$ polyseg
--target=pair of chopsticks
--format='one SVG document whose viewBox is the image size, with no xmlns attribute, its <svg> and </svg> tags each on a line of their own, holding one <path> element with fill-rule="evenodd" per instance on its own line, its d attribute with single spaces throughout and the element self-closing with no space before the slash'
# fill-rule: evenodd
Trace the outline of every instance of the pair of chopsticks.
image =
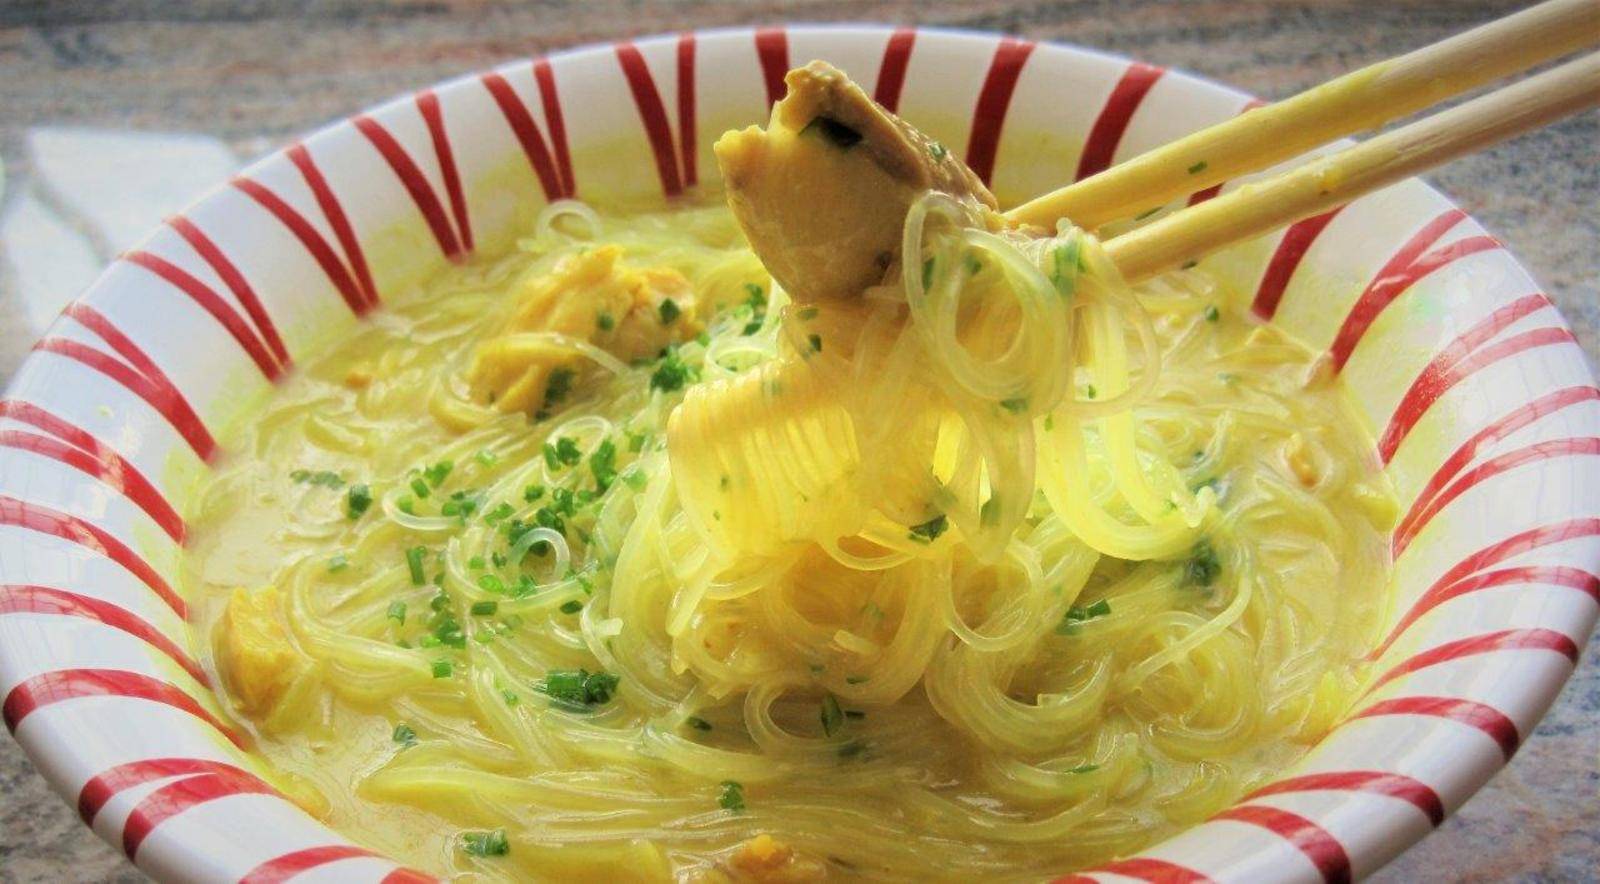
<svg viewBox="0 0 1600 884">
<path fill-rule="evenodd" d="M 1051 228 L 1062 217 L 1089 230 L 1231 179 L 1270 167 L 1344 136 L 1373 129 L 1474 88 L 1600 43 L 1600 0 L 1552 0 L 1402 56 L 1370 66 L 1185 137 L 1008 211 L 1011 219 Z M 1281 174 L 1181 210 L 1106 241 L 1107 255 L 1131 283 L 1181 265 L 1216 249 L 1326 211 L 1426 169 L 1600 104 L 1600 52 L 1593 52 L 1542 73 Z"/>
</svg>

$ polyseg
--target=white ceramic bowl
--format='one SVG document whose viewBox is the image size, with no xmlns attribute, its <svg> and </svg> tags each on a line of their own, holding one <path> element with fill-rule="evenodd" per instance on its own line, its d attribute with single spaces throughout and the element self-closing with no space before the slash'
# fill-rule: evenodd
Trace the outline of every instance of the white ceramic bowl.
<svg viewBox="0 0 1600 884">
<path fill-rule="evenodd" d="M 504 246 L 547 199 L 679 192 L 715 177 L 710 145 L 722 130 L 762 120 L 790 64 L 825 57 L 963 157 L 1008 201 L 1033 194 L 1242 111 L 1249 96 L 1181 74 L 1089 51 L 980 34 L 852 26 L 716 31 L 586 48 L 455 80 L 338 123 L 254 165 L 189 208 L 111 266 L 57 322 L 18 372 L 0 408 L 0 678 L 6 723 L 56 789 L 107 839 L 158 880 L 423 880 L 307 817 L 251 773 L 243 738 L 214 703 L 176 584 L 187 500 L 221 452 L 215 433 L 296 361 L 332 344 L 384 297 L 446 261 Z M 1204 824 L 1078 880 L 1117 875 L 1145 880 L 1334 881 L 1369 873 L 1440 822 L 1505 763 L 1560 689 L 1595 621 L 1600 575 L 1600 460 L 1600 393 L 1568 328 L 1525 270 L 1472 220 L 1423 183 L 1409 182 L 1208 261 L 1267 319 L 1330 353 L 1374 435 L 1408 512 L 1394 539 L 1397 593 L 1373 688 L 1334 731 L 1281 779 Z"/>
</svg>

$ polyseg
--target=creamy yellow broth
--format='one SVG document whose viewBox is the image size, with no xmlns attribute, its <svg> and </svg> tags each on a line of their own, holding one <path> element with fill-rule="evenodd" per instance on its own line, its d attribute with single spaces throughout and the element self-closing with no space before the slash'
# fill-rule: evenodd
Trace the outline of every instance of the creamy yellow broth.
<svg viewBox="0 0 1600 884">
<path fill-rule="evenodd" d="M 394 298 L 332 350 L 311 358 L 226 440 L 231 453 L 194 507 L 185 583 L 227 698 L 300 801 L 355 839 L 432 873 L 526 880 L 1030 879 L 1128 853 L 1209 816 L 1296 760 L 1353 699 L 1387 594 L 1383 537 L 1395 505 L 1351 409 L 1305 347 L 1236 313 L 1236 300 L 1198 268 L 1138 286 L 1138 306 L 1095 293 L 1092 266 L 1057 306 L 1079 326 L 1058 404 L 944 405 L 941 373 L 896 369 L 903 348 L 951 346 L 910 335 L 939 304 L 878 304 L 851 315 L 798 316 L 749 250 L 724 207 L 707 203 L 630 210 L 549 212 L 510 255 L 475 260 Z M 969 273 L 974 285 L 1001 285 L 1008 254 L 954 241 L 926 244 L 930 273 Z M 970 467 L 966 433 L 1027 441 L 1022 473 Z M 556 285 L 610 244 L 619 257 L 604 281 Z M 860 333 L 851 357 L 875 370 L 830 388 L 826 366 Z M 529 299 L 598 305 L 603 284 L 612 306 L 553 319 Z M 903 427 L 882 416 L 916 398 Z M 686 394 L 698 409 L 671 423 Z M 866 432 L 875 408 L 888 430 Z"/>
</svg>

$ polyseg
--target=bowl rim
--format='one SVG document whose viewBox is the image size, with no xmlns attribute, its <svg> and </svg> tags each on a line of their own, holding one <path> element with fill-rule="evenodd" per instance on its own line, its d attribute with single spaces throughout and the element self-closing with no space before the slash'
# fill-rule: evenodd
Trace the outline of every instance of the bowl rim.
<svg viewBox="0 0 1600 884">
<path fill-rule="evenodd" d="M 469 88 L 490 73 L 508 73 L 540 60 L 561 64 L 607 56 L 626 43 L 642 50 L 672 44 L 687 34 L 696 38 L 753 36 L 773 29 L 787 36 L 799 33 L 884 36 L 909 30 L 916 35 L 960 40 L 990 48 L 1011 40 L 1046 51 L 1129 66 L 1136 62 L 1120 54 L 1058 41 L 1034 40 L 979 29 L 921 26 L 912 27 L 862 22 L 789 23 L 692 29 L 676 34 L 654 34 L 635 38 L 585 43 L 537 56 L 515 58 L 476 71 L 465 73 L 376 102 L 349 116 L 333 119 L 246 164 L 234 178 L 249 178 L 267 173 L 285 162 L 286 153 L 296 145 L 312 145 L 349 136 L 353 120 L 366 114 L 374 117 L 408 107 L 422 91 L 434 91 L 442 100 L 449 91 Z M 1216 817 L 1254 826 L 1309 857 L 1323 877 L 1333 881 L 1355 869 L 1369 872 L 1426 833 L 1429 829 L 1389 831 L 1380 848 L 1369 841 L 1342 845 L 1339 837 L 1316 825 L 1321 816 L 1305 809 L 1316 805 L 1279 805 L 1252 800 L 1260 796 L 1278 794 L 1270 791 L 1276 783 L 1240 799 L 1234 807 Z M 1142 851 L 1139 855 L 1068 877 L 1072 880 L 1094 880 L 1093 874 L 1110 873 L 1155 879 L 1168 874 L 1192 873 L 1203 878 L 1230 878 L 1264 870 L 1260 865 L 1225 863 L 1202 872 L 1179 861 L 1196 847 L 1184 837 L 1212 824 L 1210 820 Z M 1511 727 L 1512 747 L 1498 760 L 1461 756 L 1441 766 L 1455 777 L 1477 782 L 1466 789 L 1468 797 L 1510 758 L 1519 731 L 1526 732 L 1542 717 L 1573 670 L 1557 668 L 1544 673 L 1523 671 L 1524 686 L 1544 689 L 1515 714 L 1501 713 Z M 70 769 L 74 753 L 67 747 L 18 739 L 31 759 L 57 792 L 70 801 L 82 797 L 71 785 L 78 772 Z M 102 289 L 117 287 L 108 278 L 118 264 L 114 260 L 44 333 L 40 340 L 73 333 L 74 323 L 67 314 Z M 1352 780 L 1341 785 L 1326 779 L 1303 788 L 1312 791 L 1353 789 L 1393 795 L 1411 788 L 1390 775 L 1386 779 L 1351 785 Z M 1576 632 L 1578 648 L 1593 628 L 1595 617 L 1592 607 L 1573 610 L 1565 619 L 1562 632 L 1570 643 Z M 1188 71 L 1161 69 L 1202 88 L 1248 100 L 1249 94 Z M 26 388 L 30 372 L 39 359 L 36 347 L 8 382 L 4 401 L 11 401 Z M 188 203 L 177 215 L 186 216 L 213 201 L 230 187 L 230 182 L 219 182 Z M 1427 183 L 1412 179 L 1409 184 L 1439 203 L 1454 207 L 1447 197 Z M 1425 811 L 1435 826 L 1443 819 L 1446 803 L 1436 793 Z M 120 845 L 110 827 L 95 825 L 95 831 L 115 846 L 127 848 L 126 832 Z M 140 251 L 162 236 L 164 228 L 157 227 L 129 250 Z M 17 658 L 15 650 L 0 646 L 0 674 Z M 1284 845 L 1275 843 L 1274 849 L 1256 848 L 1255 858 L 1280 856 Z M 1510 252 L 1502 252 L 1503 259 L 1526 276 L 1526 271 Z M 16 736 L 16 716 L 8 701 L 6 722 Z M 1558 311 L 1548 322 L 1551 328 L 1568 329 Z M 0 552 L 16 545 L 14 539 L 0 534 Z M 1591 553 L 1587 558 L 1594 574 L 1600 553 Z M 1314 835 L 1311 849 L 1293 841 Z M 1229 812 L 1252 807 L 1256 812 L 1228 817 Z M 206 877 L 215 867 L 201 866 L 196 877 Z M 1418 806 L 1416 792 L 1400 796 Z M 188 849 L 200 854 L 213 848 L 193 845 Z M 12 491 L 12 482 L 0 482 L 0 492 Z M 1330 859 L 1329 846 L 1340 851 L 1341 859 Z M 306 350 L 314 353 L 326 349 L 325 343 Z M 1594 383 L 1592 369 L 1587 369 L 1589 385 Z M 1516 718 L 1529 722 L 1519 729 Z M 1577 650 L 1569 655 L 1575 664 Z M 393 868 L 377 864 L 372 869 Z M 0 616 L 10 612 L 0 607 Z"/>
</svg>

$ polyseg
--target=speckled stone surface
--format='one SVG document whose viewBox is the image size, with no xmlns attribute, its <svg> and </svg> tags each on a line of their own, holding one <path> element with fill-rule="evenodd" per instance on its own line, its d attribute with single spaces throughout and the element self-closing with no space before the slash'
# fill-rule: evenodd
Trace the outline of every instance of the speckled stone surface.
<svg viewBox="0 0 1600 884">
<path fill-rule="evenodd" d="M 1080 2 L 808 2 L 701 0 L 678 2 L 450 2 L 446 0 L 242 0 L 219 2 L 0 0 L 0 354 L 0 382 L 10 374 L 49 317 L 135 235 L 237 166 L 304 130 L 410 88 L 507 60 L 581 43 L 689 28 L 747 23 L 841 20 L 912 22 L 1003 31 L 1103 48 L 1227 81 L 1267 97 L 1282 97 L 1341 72 L 1429 42 L 1523 3 L 1220 0 Z M 1597 881 L 1600 853 L 1600 639 L 1591 639 L 1575 676 L 1511 765 L 1431 836 L 1374 877 L 1380 881 Z M 1600 122 L 1594 114 L 1461 161 L 1430 178 L 1477 217 L 1529 266 L 1572 323 L 1592 361 L 1600 349 Z M 35 772 L 14 742 L 0 737 L 0 882 L 136 881 L 142 878 L 119 854 L 89 834 Z"/>
</svg>

